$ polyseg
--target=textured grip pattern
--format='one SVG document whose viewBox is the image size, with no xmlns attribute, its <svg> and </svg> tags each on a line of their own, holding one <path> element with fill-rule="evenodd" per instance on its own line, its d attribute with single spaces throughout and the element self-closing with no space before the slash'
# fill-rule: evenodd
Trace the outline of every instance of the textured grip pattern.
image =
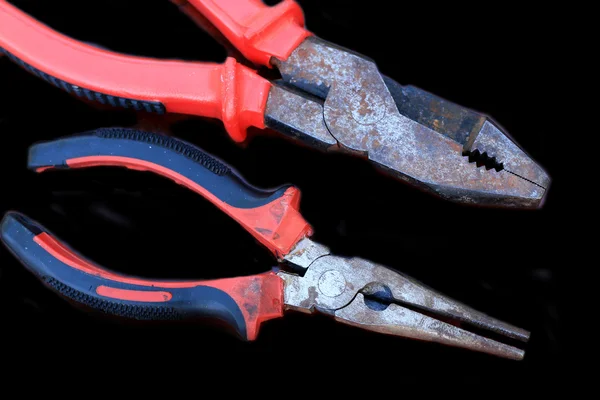
<svg viewBox="0 0 600 400">
<path fill-rule="evenodd" d="M 74 94 L 79 97 L 98 102 L 102 104 L 128 109 L 133 109 L 139 111 L 144 111 L 161 115 L 165 113 L 165 108 L 163 104 L 159 102 L 136 100 L 128 98 L 114 96 L 102 93 L 81 87 L 62 80 L 48 74 L 28 64 L 6 50 L 0 47 L 0 53 L 4 54 L 11 60 L 32 74 L 61 89 L 69 93 Z"/>
<path fill-rule="evenodd" d="M 179 320 L 184 318 L 181 314 L 171 307 L 161 306 L 146 306 L 127 304 L 120 302 L 106 301 L 81 292 L 51 277 L 45 277 L 43 279 L 46 284 L 63 296 L 78 303 L 91 308 L 111 315 L 139 320 Z"/>
<path fill-rule="evenodd" d="M 221 162 L 201 150 L 182 141 L 171 137 L 147 132 L 134 129 L 120 128 L 105 128 L 92 132 L 97 136 L 104 138 L 126 139 L 144 142 L 172 150 L 200 164 L 214 173 L 218 175 L 223 175 L 229 172 L 230 168 Z"/>
</svg>

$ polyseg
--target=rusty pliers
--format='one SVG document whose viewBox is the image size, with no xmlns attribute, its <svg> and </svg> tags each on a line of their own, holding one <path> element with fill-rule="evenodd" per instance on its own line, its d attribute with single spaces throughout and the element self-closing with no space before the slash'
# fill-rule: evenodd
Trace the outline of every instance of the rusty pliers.
<svg viewBox="0 0 600 400">
<path fill-rule="evenodd" d="M 525 353 L 521 349 L 469 330 L 469 326 L 516 341 L 527 342 L 529 332 L 490 317 L 430 289 L 418 282 L 393 270 L 365 259 L 335 256 L 327 247 L 312 240 L 312 228 L 299 212 L 300 192 L 296 187 L 288 185 L 269 191 L 253 187 L 227 165 L 189 144 L 170 137 L 129 129 L 110 128 L 33 145 L 29 150 L 28 167 L 37 172 L 106 166 L 123 167 L 156 173 L 180 184 L 202 196 L 239 223 L 274 255 L 280 263 L 276 269 L 262 274 L 206 281 L 157 281 L 121 275 L 94 264 L 78 254 L 36 222 L 19 213 L 8 213 L 0 224 L 0 238 L 14 255 L 47 286 L 69 301 L 109 315 L 144 320 L 200 319 L 209 317 L 221 321 L 245 340 L 255 340 L 262 322 L 283 316 L 286 311 L 327 314 L 342 323 L 381 333 L 441 343 L 513 359 L 521 359 Z"/>
<path fill-rule="evenodd" d="M 535 208 L 540 206 L 550 183 L 548 174 L 532 159 L 489 117 L 454 104 L 412 86 L 402 86 L 380 73 L 372 60 L 318 38 L 305 29 L 302 9 L 292 0 L 285 0 L 271 8 L 256 0 L 171 0 L 196 21 L 206 20 L 254 64 L 279 69 L 282 81 L 270 82 L 230 57 L 224 64 L 155 60 L 118 54 L 75 41 L 52 30 L 4 1 L 0 0 L 0 51 L 29 71 L 54 85 L 82 98 L 108 105 L 158 113 L 173 112 L 221 119 L 231 137 L 237 141 L 244 141 L 247 127 L 271 128 L 316 148 L 341 151 L 363 157 L 390 174 L 431 193 L 456 202 L 510 207 Z"/>
</svg>

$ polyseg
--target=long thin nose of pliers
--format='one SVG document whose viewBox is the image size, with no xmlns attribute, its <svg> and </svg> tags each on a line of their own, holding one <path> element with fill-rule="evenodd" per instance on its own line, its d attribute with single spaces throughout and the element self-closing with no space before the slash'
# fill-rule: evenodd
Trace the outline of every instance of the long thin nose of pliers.
<svg viewBox="0 0 600 400">
<path fill-rule="evenodd" d="M 332 255 L 329 249 L 311 240 L 312 228 L 299 213 L 300 191 L 290 185 L 271 190 L 264 190 L 251 186 L 231 168 L 192 145 L 169 137 L 131 129 L 109 128 L 34 145 L 29 150 L 28 167 L 38 172 L 50 170 L 108 166 L 117 166 L 156 173 L 181 184 L 205 198 L 240 224 L 273 254 L 281 264 L 277 270 L 258 275 L 199 282 L 160 282 L 119 275 L 85 260 L 40 225 L 20 214 L 8 214 L 0 227 L 2 240 L 24 265 L 52 289 L 68 299 L 108 314 L 138 319 L 184 319 L 208 316 L 223 321 L 244 339 L 255 340 L 261 322 L 282 316 L 285 311 L 318 312 L 332 316 L 343 323 L 382 333 L 442 343 L 513 359 L 523 358 L 523 350 L 466 330 L 466 325 L 472 325 L 482 331 L 491 331 L 499 337 L 527 341 L 528 332 L 484 315 L 427 288 L 417 282 L 390 269 L 366 260 Z"/>
<path fill-rule="evenodd" d="M 188 14 L 205 18 L 249 60 L 256 64 L 278 69 L 283 79 L 277 82 L 270 82 L 230 58 L 223 64 L 154 60 L 117 54 L 77 42 L 49 29 L 4 1 L 0 0 L 0 51 L 32 73 L 77 96 L 108 105 L 158 113 L 173 112 L 221 119 L 231 137 L 237 141 L 244 141 L 247 127 L 269 128 L 316 148 L 347 152 L 368 159 L 376 166 L 400 179 L 437 196 L 456 202 L 507 207 L 535 208 L 541 205 L 550 183 L 549 175 L 488 117 L 451 103 L 414 87 L 400 85 L 380 73 L 374 62 L 365 57 L 321 40 L 305 29 L 302 9 L 292 0 L 286 0 L 271 8 L 256 0 L 172 0 Z"/>
<path fill-rule="evenodd" d="M 323 312 L 332 315 L 339 322 L 381 333 L 455 346 L 517 360 L 523 359 L 524 351 L 518 348 L 470 331 L 469 327 L 515 341 L 528 342 L 529 332 L 493 318 L 432 290 L 414 279 L 381 265 L 358 258 L 345 258 L 321 253 L 320 257 L 315 259 L 302 277 L 282 271 L 278 273 L 284 280 L 284 295 L 286 307 L 306 313 Z M 311 252 L 313 245 L 306 239 L 295 253 Z M 293 252 L 286 259 L 298 256 Z"/>
</svg>

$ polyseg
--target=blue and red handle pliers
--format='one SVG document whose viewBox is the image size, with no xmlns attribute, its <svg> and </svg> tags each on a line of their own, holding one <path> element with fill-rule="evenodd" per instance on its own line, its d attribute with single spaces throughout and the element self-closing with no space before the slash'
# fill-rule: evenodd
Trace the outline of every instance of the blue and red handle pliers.
<svg viewBox="0 0 600 400">
<path fill-rule="evenodd" d="M 272 83 L 230 57 L 224 64 L 159 60 L 123 55 L 76 41 L 52 30 L 3 0 L 0 0 L 0 51 L 27 70 L 52 84 L 77 96 L 109 105 L 157 113 L 177 113 L 221 119 L 231 138 L 236 141 L 245 141 L 247 127 L 270 128 L 317 148 L 347 152 L 367 159 L 384 171 L 419 188 L 452 201 L 508 207 L 535 208 L 541 205 L 551 180 L 546 172 L 488 117 L 444 100 L 415 87 L 403 86 L 380 74 L 374 62 L 367 58 L 324 41 L 305 29 L 302 9 L 292 0 L 285 0 L 271 8 L 256 0 L 171 0 L 198 22 L 203 17 L 252 63 L 279 70 L 283 80 Z"/>
<path fill-rule="evenodd" d="M 35 145 L 29 150 L 28 167 L 36 172 L 103 166 L 118 166 L 157 173 L 198 193 L 235 220 L 272 252 L 280 264 L 279 268 L 257 275 L 206 281 L 155 281 L 117 274 L 88 261 L 34 221 L 16 212 L 8 213 L 0 224 L 1 239 L 10 251 L 47 286 L 70 301 L 106 314 L 141 320 L 170 320 L 212 318 L 223 322 L 242 338 L 254 341 L 262 322 L 283 316 L 286 311 L 327 314 L 342 323 L 377 332 L 451 345 L 513 359 L 521 359 L 524 353 L 521 349 L 469 331 L 468 326 L 516 341 L 527 341 L 530 333 L 474 310 L 428 288 L 408 277 L 383 266 L 360 258 L 348 258 L 332 255 L 328 248 L 311 240 L 312 229 L 299 212 L 300 191 L 292 185 L 268 191 L 253 187 L 227 165 L 189 144 L 170 137 L 132 129 L 106 128 Z"/>
</svg>

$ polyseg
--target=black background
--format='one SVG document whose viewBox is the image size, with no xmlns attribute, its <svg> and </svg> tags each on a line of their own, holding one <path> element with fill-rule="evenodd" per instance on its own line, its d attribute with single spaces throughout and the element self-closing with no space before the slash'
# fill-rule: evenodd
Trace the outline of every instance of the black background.
<svg viewBox="0 0 600 400">
<path fill-rule="evenodd" d="M 256 186 L 273 187 L 292 182 L 303 191 L 301 211 L 316 230 L 315 239 L 331 247 L 337 254 L 361 256 L 394 267 L 477 309 L 532 331 L 525 361 L 515 362 L 432 344 L 382 336 L 343 326 L 327 318 L 291 314 L 263 326 L 258 341 L 249 344 L 207 327 L 140 326 L 102 320 L 76 310 L 42 287 L 4 248 L 0 248 L 0 308 L 2 347 L 18 349 L 16 362 L 59 358 L 87 367 L 105 359 L 113 367 L 161 366 L 161 374 L 185 359 L 199 367 L 226 355 L 229 366 L 218 374 L 234 377 L 255 369 L 274 379 L 336 379 L 352 375 L 356 385 L 391 384 L 389 378 L 410 373 L 434 380 L 445 375 L 459 386 L 477 377 L 498 384 L 521 379 L 531 383 L 558 366 L 564 352 L 562 328 L 564 311 L 559 260 L 564 191 L 558 168 L 558 127 L 547 115 L 551 92 L 543 72 L 552 56 L 549 28 L 538 14 L 515 6 L 480 8 L 403 3 L 390 10 L 387 1 L 301 1 L 308 27 L 316 35 L 374 58 L 382 72 L 403 84 L 411 84 L 492 116 L 550 173 L 553 183 L 543 210 L 527 211 L 470 208 L 441 201 L 383 176 L 362 161 L 339 155 L 325 155 L 295 145 L 275 135 L 256 135 L 245 147 L 232 143 L 218 121 L 190 120 L 164 122 L 143 117 L 147 129 L 166 130 L 225 160 Z M 29 75 L 5 59 L 1 59 L 0 132 L 3 140 L 0 212 L 17 209 L 36 219 L 85 256 L 115 271 L 153 278 L 216 278 L 263 272 L 275 262 L 244 230 L 202 198 L 164 179 L 145 173 L 107 168 L 36 175 L 26 169 L 27 148 L 31 143 L 102 126 L 131 126 L 140 115 L 92 107 Z M 163 58 L 223 61 L 227 52 L 167 1 L 38 2 L 21 0 L 13 2 L 62 33 L 121 52 Z M 270 368 L 257 367 L 259 362 L 270 362 Z"/>
</svg>

